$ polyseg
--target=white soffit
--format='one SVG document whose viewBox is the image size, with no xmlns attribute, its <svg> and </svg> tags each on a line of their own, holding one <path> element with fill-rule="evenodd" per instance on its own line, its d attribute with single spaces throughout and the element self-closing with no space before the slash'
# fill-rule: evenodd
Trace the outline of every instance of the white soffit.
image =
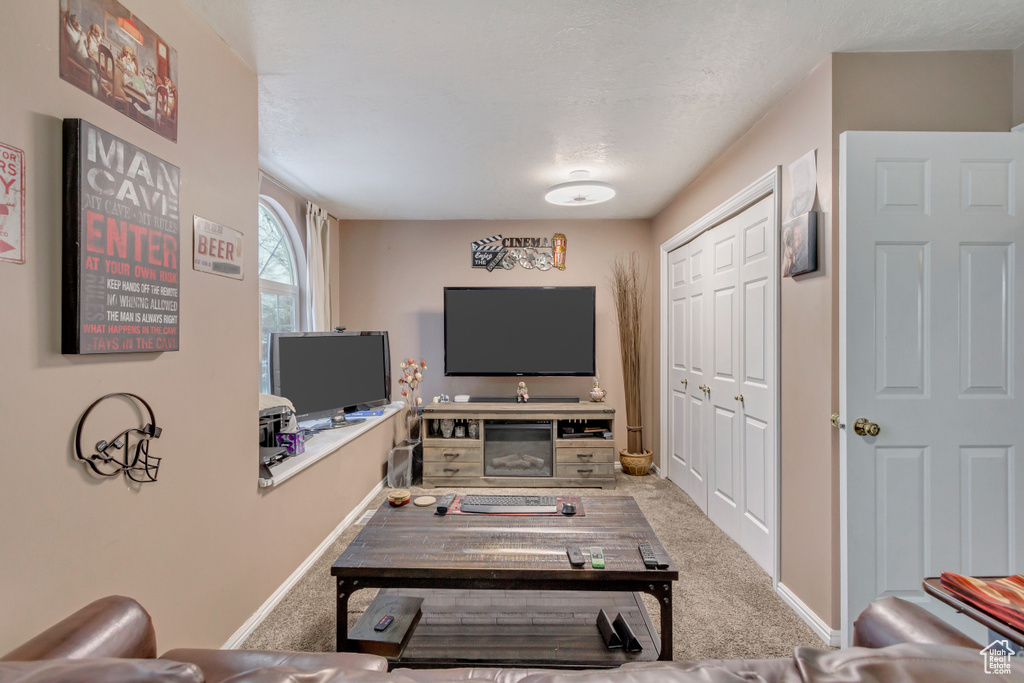
<svg viewBox="0 0 1024 683">
<path fill-rule="evenodd" d="M 1024 42 L 1024 0 L 185 0 L 259 75 L 260 167 L 304 192 L 337 217 L 368 219 L 650 218 L 773 104 L 833 51 L 1011 49 Z M 586 207 L 559 207 L 544 202 L 545 191 L 578 169 L 589 170 L 595 180 L 611 183 L 619 194 L 610 202 Z"/>
</svg>

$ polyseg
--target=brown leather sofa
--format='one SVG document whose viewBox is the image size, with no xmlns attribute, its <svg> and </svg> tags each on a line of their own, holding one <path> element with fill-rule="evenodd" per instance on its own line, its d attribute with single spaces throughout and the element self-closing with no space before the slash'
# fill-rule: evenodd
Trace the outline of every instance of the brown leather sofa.
<svg viewBox="0 0 1024 683">
<path fill-rule="evenodd" d="M 472 668 L 427 670 L 398 669 L 388 674 L 386 660 L 377 656 L 348 653 L 299 653 L 239 650 L 176 649 L 157 658 L 155 634 L 149 614 L 133 599 L 115 596 L 96 601 L 0 658 L 0 683 L 68 683 L 75 681 L 197 683 L 272 683 L 285 680 L 297 683 L 438 683 L 454 681 L 492 681 L 496 683 L 699 683 L 822 683 L 891 682 L 958 683 L 1008 681 L 1024 683 L 1024 665 L 1007 678 L 984 673 L 980 645 L 913 604 L 890 597 L 871 604 L 856 621 L 853 636 L 854 647 L 839 652 L 797 648 L 793 657 L 773 660 L 718 660 L 694 662 L 656 662 L 627 664 L 618 669 L 571 671 Z"/>
<path fill-rule="evenodd" d="M 262 669 L 301 672 L 387 672 L 387 661 L 380 657 L 355 653 L 296 653 L 271 651 L 190 649 L 173 650 L 158 659 L 155 630 L 150 615 L 133 598 L 110 596 L 95 601 L 0 658 L 0 682 L 38 680 L 29 676 L 32 671 L 40 671 L 39 681 L 132 681 L 153 680 L 173 682 L 205 682 L 264 680 L 244 677 Z M 87 673 L 82 672 L 83 665 L 90 667 Z M 312 680 L 336 680 L 327 677 Z"/>
</svg>

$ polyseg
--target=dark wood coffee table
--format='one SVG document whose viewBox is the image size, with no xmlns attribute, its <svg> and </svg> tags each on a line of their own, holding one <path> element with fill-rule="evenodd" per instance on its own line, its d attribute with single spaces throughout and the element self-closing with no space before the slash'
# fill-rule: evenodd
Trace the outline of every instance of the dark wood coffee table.
<svg viewBox="0 0 1024 683">
<path fill-rule="evenodd" d="M 528 629 L 535 642 L 550 642 L 552 651 L 542 655 L 520 647 L 515 662 L 557 664 L 558 640 L 574 632 L 572 660 L 563 664 L 612 666 L 628 660 L 619 649 L 609 655 L 596 629 L 595 591 L 619 593 L 609 597 L 609 608 L 630 601 L 621 594 L 647 593 L 655 597 L 660 609 L 660 644 L 653 642 L 659 660 L 672 659 L 672 582 L 678 579 L 678 571 L 672 563 L 664 570 L 645 569 L 636 544 L 646 538 L 660 557 L 668 556 L 633 499 L 627 496 L 598 496 L 583 499 L 585 517 L 452 514 L 438 517 L 434 507 L 382 505 L 331 568 L 337 580 L 337 651 L 355 650 L 348 638 L 348 601 L 353 592 L 365 588 L 451 590 L 455 604 L 446 606 L 449 612 L 460 608 L 459 600 L 467 600 L 467 610 L 480 616 L 480 591 L 501 591 L 509 597 L 523 596 L 522 605 L 543 596 L 571 619 L 537 619 Z M 506 663 L 507 657 L 487 654 L 489 642 L 498 650 L 508 651 L 516 630 L 501 634 L 499 619 L 493 631 L 474 629 L 469 619 L 463 636 L 474 639 L 472 648 L 439 648 L 433 665 Z M 572 568 L 565 552 L 566 545 L 581 546 L 588 560 L 584 568 Z M 591 569 L 588 548 L 601 546 L 606 560 L 606 569 Z M 450 640 L 458 640 L 459 632 L 447 632 Z M 646 611 L 638 599 L 634 602 L 646 618 Z M 429 648 L 417 648 L 421 661 Z M 426 602 L 423 622 L 429 622 Z M 571 591 L 580 592 L 578 602 Z"/>
</svg>

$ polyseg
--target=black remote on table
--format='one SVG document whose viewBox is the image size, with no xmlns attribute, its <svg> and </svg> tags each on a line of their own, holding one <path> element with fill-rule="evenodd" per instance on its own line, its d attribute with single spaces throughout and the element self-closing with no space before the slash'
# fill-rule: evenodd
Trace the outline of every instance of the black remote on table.
<svg viewBox="0 0 1024 683">
<path fill-rule="evenodd" d="M 394 618 L 392 615 L 386 615 L 374 626 L 374 630 L 379 632 L 384 630 L 393 622 Z"/>
<path fill-rule="evenodd" d="M 442 498 L 437 504 L 436 513 L 439 515 L 446 515 L 456 496 L 455 494 L 449 493 Z"/>
<path fill-rule="evenodd" d="M 655 569 L 659 566 L 651 545 L 647 540 L 643 540 L 637 545 L 644 563 L 645 567 L 649 569 Z"/>
<path fill-rule="evenodd" d="M 575 567 L 582 567 L 585 563 L 585 559 L 579 547 L 575 546 L 567 546 L 566 551 L 571 565 Z"/>
</svg>

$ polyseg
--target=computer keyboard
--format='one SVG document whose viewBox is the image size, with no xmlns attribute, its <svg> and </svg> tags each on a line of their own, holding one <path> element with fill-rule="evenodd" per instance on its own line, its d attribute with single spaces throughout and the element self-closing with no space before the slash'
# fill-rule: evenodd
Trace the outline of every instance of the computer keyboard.
<svg viewBox="0 0 1024 683">
<path fill-rule="evenodd" d="M 483 513 L 487 514 L 500 513 L 557 513 L 557 496 L 492 495 L 467 495 L 463 498 L 460 510 L 467 513 Z"/>
</svg>

